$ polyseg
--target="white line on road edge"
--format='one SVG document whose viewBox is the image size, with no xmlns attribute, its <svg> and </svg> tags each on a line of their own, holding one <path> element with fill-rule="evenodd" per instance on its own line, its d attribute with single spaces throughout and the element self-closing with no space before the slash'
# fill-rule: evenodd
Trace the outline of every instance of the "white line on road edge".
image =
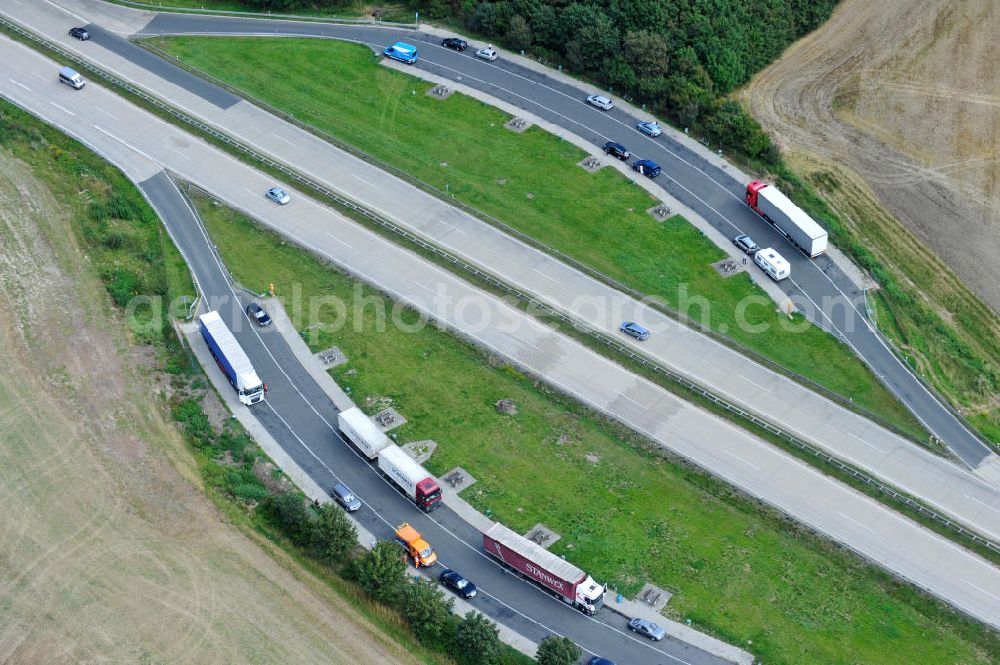
<svg viewBox="0 0 1000 665">
<path fill-rule="evenodd" d="M 142 150 L 118 137 L 109 131 L 95 124 L 92 126 L 98 131 L 106 135 L 110 138 L 134 151 L 159 167 L 164 169 L 164 166 L 161 162 Z"/>
<path fill-rule="evenodd" d="M 754 469 L 760 472 L 760 468 L 755 465 L 744 458 L 729 451 L 725 450 L 723 452 L 728 455 L 740 461 Z"/>
<path fill-rule="evenodd" d="M 48 102 L 56 108 L 71 116 L 75 116 L 75 113 L 57 103 L 53 101 Z"/>
<path fill-rule="evenodd" d="M 868 531 L 873 534 L 878 535 L 878 532 L 857 520 L 843 513 L 839 512 L 838 513 L 841 517 Z"/>
<path fill-rule="evenodd" d="M 85 18 L 55 3 L 50 0 L 44 0 L 44 2 L 76 19 L 79 23 L 88 23 L 89 21 Z"/>
<path fill-rule="evenodd" d="M 561 281 L 549 275 L 535 267 L 532 267 L 532 270 L 542 276 L 558 284 L 562 284 Z"/>
<path fill-rule="evenodd" d="M 333 233 L 326 231 L 328 232 L 324 232 L 327 236 L 339 243 L 351 249 L 354 249 L 353 245 L 350 244 L 342 240 Z"/>
<path fill-rule="evenodd" d="M 31 88 L 30 88 L 26 85 L 12 78 L 9 78 L 9 81 L 13 84 L 27 91 L 31 92 Z"/>
<path fill-rule="evenodd" d="M 984 506 L 990 510 L 999 514 L 1000 514 L 1000 510 L 976 498 L 966 494 L 965 498 L 971 499 L 971 500 Z"/>
<path fill-rule="evenodd" d="M 362 177 L 354 173 L 350 174 L 356 179 L 369 186 L 373 188 L 377 188 L 377 185 Z"/>
<path fill-rule="evenodd" d="M 165 143 L 164 147 L 185 159 L 189 161 L 192 160 L 190 156 L 178 149 L 170 145 Z"/>
<path fill-rule="evenodd" d="M 270 135 L 275 138 L 285 143 L 290 146 L 295 147 L 295 144 L 292 142 L 276 133 L 271 132 Z"/>
</svg>

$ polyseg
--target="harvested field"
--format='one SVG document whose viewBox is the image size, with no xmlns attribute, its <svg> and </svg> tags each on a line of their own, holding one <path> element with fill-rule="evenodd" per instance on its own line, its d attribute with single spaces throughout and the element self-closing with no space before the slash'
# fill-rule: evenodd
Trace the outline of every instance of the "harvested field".
<svg viewBox="0 0 1000 665">
<path fill-rule="evenodd" d="M 108 304 L 108 296 L 71 233 L 72 213 L 55 201 L 43 172 L 0 152 L 0 349 L 0 427 L 0 499 L 4 507 L 0 537 L 0 662 L 41 663 L 394 663 L 417 662 L 339 597 L 265 542 L 252 539 L 227 522 L 198 485 L 199 473 L 174 425 L 163 417 L 152 379 L 144 371 L 150 355 L 127 344 L 124 324 Z"/>
<path fill-rule="evenodd" d="M 898 0 L 893 2 L 843 1 L 826 24 L 788 49 L 781 59 L 759 74 L 744 93 L 752 114 L 772 133 L 781 147 L 791 154 L 802 153 L 855 170 L 873 190 L 879 201 L 917 237 L 934 250 L 980 298 L 1000 313 L 1000 289 L 996 288 L 1000 251 L 1000 76 L 994 39 L 1000 32 L 1000 12 L 994 0 Z"/>
</svg>

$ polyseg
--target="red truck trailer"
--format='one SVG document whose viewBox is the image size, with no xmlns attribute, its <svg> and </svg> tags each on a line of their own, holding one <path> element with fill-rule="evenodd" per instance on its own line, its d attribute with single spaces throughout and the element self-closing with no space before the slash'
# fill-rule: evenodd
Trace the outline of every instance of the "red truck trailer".
<svg viewBox="0 0 1000 665">
<path fill-rule="evenodd" d="M 553 593 L 567 603 L 592 616 L 603 606 L 606 587 L 597 583 L 584 571 L 499 523 L 494 523 L 483 535 L 483 547 L 486 552 L 521 575 L 529 578 Z"/>
</svg>

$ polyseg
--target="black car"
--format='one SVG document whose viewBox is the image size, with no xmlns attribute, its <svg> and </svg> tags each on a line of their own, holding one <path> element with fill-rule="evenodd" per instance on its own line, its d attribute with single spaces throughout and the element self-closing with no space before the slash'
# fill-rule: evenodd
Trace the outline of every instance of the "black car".
<svg viewBox="0 0 1000 665">
<path fill-rule="evenodd" d="M 588 665 L 616 665 L 611 660 L 595 655 L 588 661 Z"/>
<path fill-rule="evenodd" d="M 461 576 L 459 573 L 449 569 L 445 569 L 439 576 L 439 581 L 452 591 L 466 599 L 470 599 L 476 595 L 477 591 L 476 586 L 470 581 Z"/>
<path fill-rule="evenodd" d="M 631 156 L 630 151 L 623 145 L 619 143 L 611 141 L 609 141 L 604 144 L 603 149 L 605 153 L 613 156 L 623 161 L 627 161 Z"/>
<path fill-rule="evenodd" d="M 260 305 L 256 303 L 250 303 L 246 308 L 247 313 L 259 326 L 264 327 L 268 326 L 272 324 L 272 319 Z"/>
<path fill-rule="evenodd" d="M 455 37 L 444 39 L 441 44 L 442 46 L 453 49 L 460 52 L 466 50 L 468 47 L 468 42 L 462 39 Z"/>
<path fill-rule="evenodd" d="M 89 32 L 86 28 L 82 27 L 75 27 L 69 30 L 69 35 L 73 37 L 82 41 L 90 40 L 91 36 Z"/>
</svg>

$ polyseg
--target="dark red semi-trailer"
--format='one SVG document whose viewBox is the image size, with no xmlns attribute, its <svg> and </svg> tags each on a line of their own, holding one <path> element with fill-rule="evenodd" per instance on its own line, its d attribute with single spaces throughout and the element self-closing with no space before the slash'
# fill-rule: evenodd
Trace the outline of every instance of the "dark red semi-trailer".
<svg viewBox="0 0 1000 665">
<path fill-rule="evenodd" d="M 485 551 L 505 565 L 549 590 L 567 603 L 588 614 L 595 614 L 603 605 L 606 587 L 597 583 L 584 571 L 499 523 L 495 523 L 483 535 L 483 546 Z"/>
</svg>

